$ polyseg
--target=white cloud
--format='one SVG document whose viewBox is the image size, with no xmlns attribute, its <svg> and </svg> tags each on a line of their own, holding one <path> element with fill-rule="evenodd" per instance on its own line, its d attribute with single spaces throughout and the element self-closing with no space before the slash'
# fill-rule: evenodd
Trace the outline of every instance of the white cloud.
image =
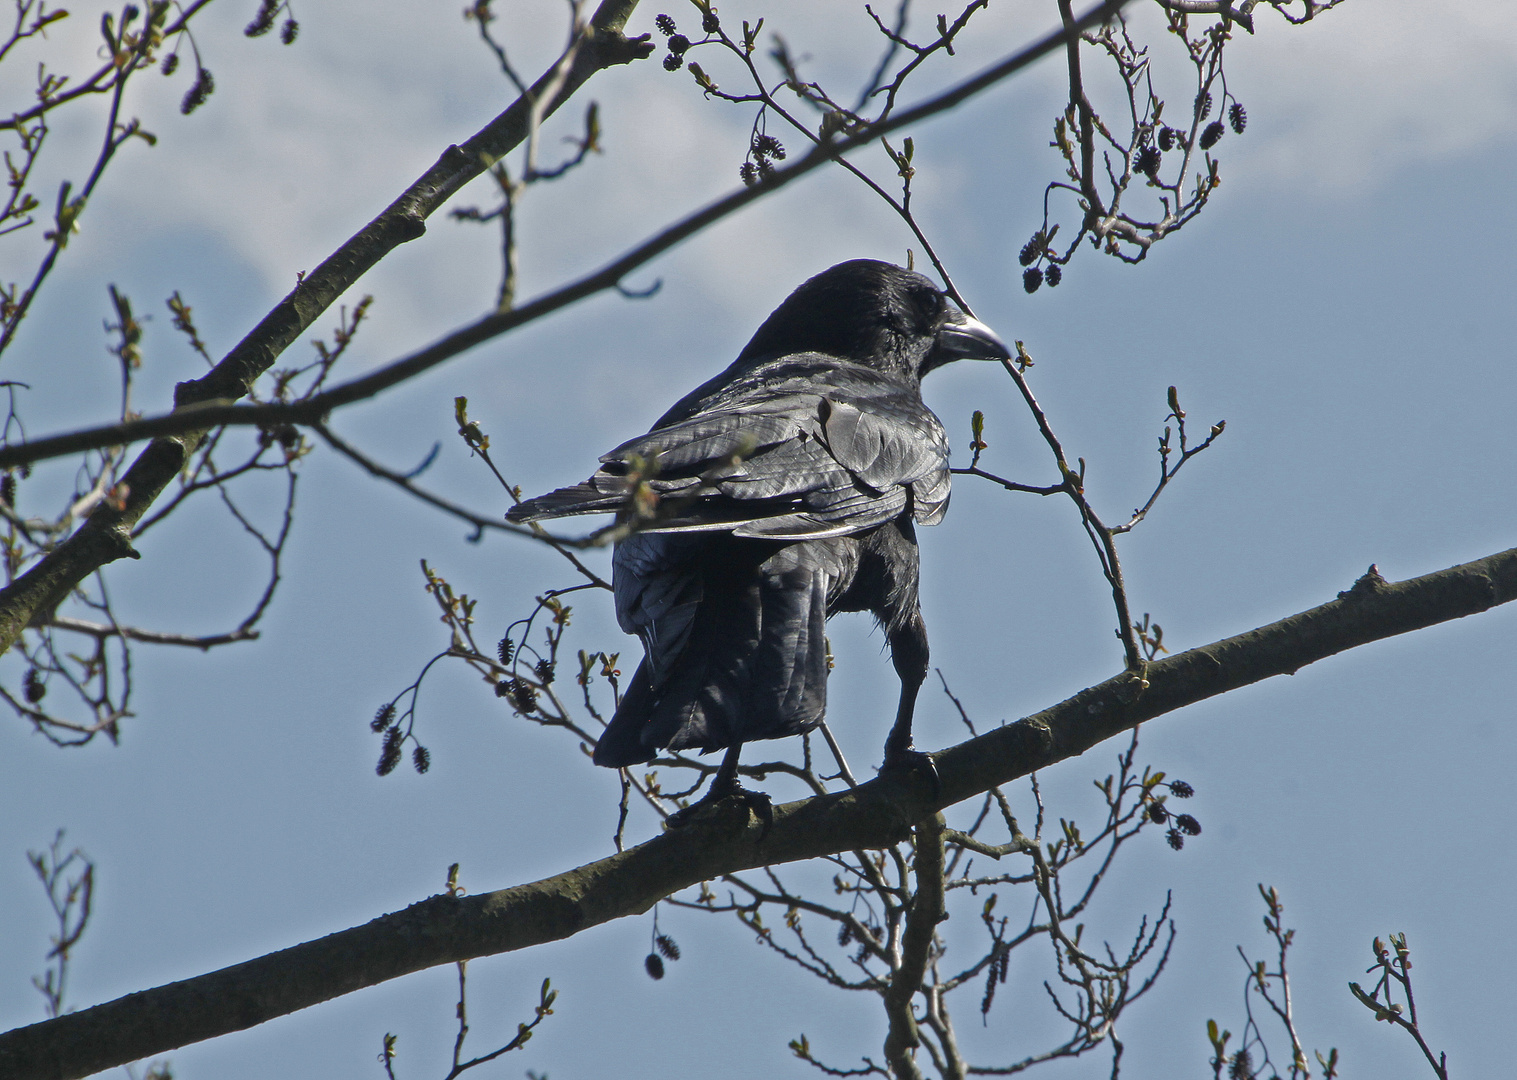
<svg viewBox="0 0 1517 1080">
<path fill-rule="evenodd" d="M 244 11 L 213 9 L 196 25 L 219 89 L 204 108 L 186 120 L 176 110 L 187 79 L 144 75 L 130 106 L 162 140 L 156 149 L 131 146 L 107 178 L 88 230 L 116 216 L 141 223 L 118 240 L 128 246 L 145 230 L 181 228 L 216 234 L 278 294 L 381 209 L 449 143 L 469 135 L 509 101 L 511 91 L 453 2 L 419 4 L 388 0 L 331 0 L 309 11 L 296 46 L 240 38 Z M 1261 11 L 1258 34 L 1231 45 L 1230 84 L 1252 113 L 1248 136 L 1224 144 L 1227 181 L 1350 191 L 1405 163 L 1510 137 L 1517 121 L 1517 23 L 1499 0 L 1435 4 L 1410 0 L 1356 0 L 1299 29 Z M 603 101 L 606 152 L 574 175 L 532 192 L 523 214 L 523 293 L 530 293 L 594 267 L 634 240 L 734 188 L 752 108 L 702 100 L 686 74 L 668 75 L 655 61 L 598 75 L 583 95 Z M 755 310 L 831 259 L 866 253 L 899 259 L 909 239 L 890 214 L 843 177 L 814 177 L 729 221 L 648 274 L 684 274 L 719 311 Z M 381 293 L 374 323 L 391 353 L 420 343 L 489 304 L 497 271 L 494 239 L 436 216 L 427 236 L 384 261 L 361 288 Z M 852 85 L 878 56 L 859 11 L 847 5 L 767 4 L 766 30 L 784 29 L 796 54 L 812 56 L 807 70 L 832 85 Z M 1047 28 L 1049 15 L 1040 5 L 996 5 L 974 25 L 957 61 L 932 65 L 922 84 L 959 78 Z M 541 70 L 563 43 L 562 4 L 503 5 L 495 28 L 526 76 Z M 93 63 L 99 10 L 77 9 L 50 41 L 79 70 Z M 925 212 L 972 184 L 949 171 L 924 171 L 918 197 Z M 99 134 L 77 123 L 59 131 L 58 142 L 87 156 Z M 544 152 L 577 126 L 579 102 L 555 126 Z M 488 185 L 477 184 L 462 201 L 490 201 Z M 633 30 L 651 28 L 652 9 L 639 12 Z M 1054 80 L 1059 72 L 1046 64 L 1031 80 Z M 1135 18 L 1155 31 L 1153 14 L 1137 8 Z M 722 12 L 731 21 L 745 13 L 731 3 Z M 1047 168 L 1038 146 L 1025 160 Z"/>
<path fill-rule="evenodd" d="M 1429 3 L 1425 0 L 1377 0 L 1344 4 L 1303 27 L 1291 27 L 1263 12 L 1257 36 L 1235 42 L 1229 81 L 1257 121 L 1247 132 L 1260 138 L 1236 141 L 1237 164 L 1228 172 L 1249 182 L 1352 192 L 1405 165 L 1510 140 L 1517 131 L 1517 24 L 1509 4 L 1498 0 Z"/>
</svg>

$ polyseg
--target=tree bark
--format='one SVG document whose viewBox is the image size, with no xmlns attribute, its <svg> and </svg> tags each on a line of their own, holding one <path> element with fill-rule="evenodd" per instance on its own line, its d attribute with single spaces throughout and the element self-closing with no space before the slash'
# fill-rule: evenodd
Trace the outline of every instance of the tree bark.
<svg viewBox="0 0 1517 1080">
<path fill-rule="evenodd" d="M 589 33 L 576 47 L 567 72 L 560 80 L 557 62 L 524 96 L 461 146 L 449 146 L 436 163 L 385 210 L 310 273 L 267 316 L 204 377 L 175 388 L 175 413 L 188 413 L 197 421 L 185 430 L 155 438 L 139 455 L 118 485 L 122 497 L 116 506 L 104 504 L 71 536 L 0 592 L 0 655 L 7 651 L 27 626 L 45 620 L 81 581 L 110 561 L 138 555 L 131 545 L 132 529 L 164 489 L 178 476 L 213 423 L 200 421 L 195 410 L 239 401 L 287 348 L 358 279 L 400 244 L 424 235 L 426 219 L 463 186 L 528 137 L 535 102 L 558 86 L 541 115 L 550 115 L 597 71 L 651 54 L 651 41 L 627 39 L 621 31 L 638 0 L 604 0 L 591 20 Z"/>
<path fill-rule="evenodd" d="M 237 1030 L 427 967 L 524 948 L 568 937 L 596 924 L 643 912 L 665 895 L 724 874 L 852 850 L 886 847 L 906 839 L 914 823 L 964 800 L 1075 755 L 1157 716 L 1377 640 L 1488 610 L 1517 599 L 1516 548 L 1398 584 L 1386 582 L 1374 568 L 1334 600 L 1267 626 L 1153 663 L 1141 675 L 1127 671 L 1050 708 L 934 754 L 942 785 L 935 798 L 921 777 L 885 775 L 855 789 L 776 806 L 774 825 L 765 836 L 745 806 L 731 808 L 619 854 L 531 884 L 475 896 L 435 896 L 369 923 L 212 973 L 139 993 L 0 1035 L 0 1075 L 10 1080 L 68 1080 Z"/>
</svg>

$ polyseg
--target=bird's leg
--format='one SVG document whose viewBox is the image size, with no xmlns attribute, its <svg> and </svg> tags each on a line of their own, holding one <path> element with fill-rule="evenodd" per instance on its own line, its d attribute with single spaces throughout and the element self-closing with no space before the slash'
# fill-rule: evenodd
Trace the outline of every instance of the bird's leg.
<svg viewBox="0 0 1517 1080">
<path fill-rule="evenodd" d="M 936 768 L 930 756 L 912 747 L 912 725 L 916 699 L 928 672 L 929 654 L 925 625 L 919 614 L 904 626 L 889 633 L 892 660 L 901 683 L 901 691 L 896 718 L 886 741 L 882 770 L 909 770 L 923 774 L 931 782 L 935 795 L 941 786 Z"/>
<path fill-rule="evenodd" d="M 739 743 L 728 748 L 721 764 L 708 790 L 707 794 L 702 801 L 715 801 L 742 788 L 736 778 L 742 744 Z"/>
<path fill-rule="evenodd" d="M 742 744 L 735 744 L 727 750 L 722 762 L 705 795 L 695 803 L 669 816 L 668 825 L 672 828 L 680 828 L 688 824 L 705 808 L 731 798 L 738 798 L 761 820 L 761 830 L 758 839 L 763 840 L 773 824 L 774 817 L 771 798 L 765 793 L 752 791 L 741 786 L 736 776 Z"/>
</svg>

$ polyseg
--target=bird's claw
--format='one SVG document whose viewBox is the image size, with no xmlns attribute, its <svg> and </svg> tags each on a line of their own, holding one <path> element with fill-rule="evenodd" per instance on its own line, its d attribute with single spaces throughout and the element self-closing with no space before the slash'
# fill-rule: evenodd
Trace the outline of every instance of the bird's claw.
<svg viewBox="0 0 1517 1080">
<path fill-rule="evenodd" d="M 755 791 L 734 784 L 723 789 L 709 791 L 702 799 L 670 815 L 666 823 L 669 829 L 683 829 L 708 810 L 730 799 L 736 799 L 759 820 L 761 826 L 758 841 L 765 839 L 774 823 L 774 814 L 772 800 L 766 793 Z"/>
<path fill-rule="evenodd" d="M 774 811 L 771 797 L 765 793 L 750 791 L 739 787 L 736 792 L 743 798 L 751 812 L 760 820 L 760 832 L 757 839 L 760 843 L 766 838 L 774 823 Z"/>
<path fill-rule="evenodd" d="M 934 800 L 940 795 L 942 787 L 941 778 L 934 761 L 930 754 L 909 747 L 899 750 L 888 749 L 880 769 L 881 774 L 907 772 L 923 778 L 929 783 Z"/>
</svg>

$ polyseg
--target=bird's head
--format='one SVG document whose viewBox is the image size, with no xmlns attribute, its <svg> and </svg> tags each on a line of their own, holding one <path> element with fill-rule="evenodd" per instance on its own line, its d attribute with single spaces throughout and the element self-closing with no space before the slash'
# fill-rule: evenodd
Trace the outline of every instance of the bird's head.
<svg viewBox="0 0 1517 1080">
<path fill-rule="evenodd" d="M 1005 344 L 987 326 L 960 310 L 938 287 L 922 275 L 888 263 L 861 259 L 838 264 L 802 284 L 770 315 L 740 355 L 739 364 L 804 351 L 841 357 L 913 380 L 942 365 L 958 359 L 1000 360 L 1011 356 Z"/>
</svg>

